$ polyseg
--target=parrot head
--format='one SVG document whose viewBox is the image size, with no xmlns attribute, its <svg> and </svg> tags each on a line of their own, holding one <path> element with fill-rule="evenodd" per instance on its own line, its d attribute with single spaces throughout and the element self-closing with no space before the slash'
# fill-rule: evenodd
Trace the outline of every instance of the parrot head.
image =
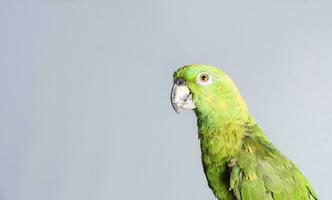
<svg viewBox="0 0 332 200">
<path fill-rule="evenodd" d="M 197 116 L 210 119 L 211 123 L 219 124 L 218 120 L 228 120 L 247 114 L 247 106 L 234 83 L 224 72 L 217 68 L 212 66 L 192 64 L 180 68 L 173 74 L 174 81 L 171 93 L 171 102 L 174 109 L 178 114 L 180 109 L 181 108 L 194 110 Z"/>
</svg>

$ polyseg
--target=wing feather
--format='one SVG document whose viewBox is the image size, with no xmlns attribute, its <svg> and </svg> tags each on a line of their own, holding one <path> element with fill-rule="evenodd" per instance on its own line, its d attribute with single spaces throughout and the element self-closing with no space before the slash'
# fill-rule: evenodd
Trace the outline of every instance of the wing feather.
<svg viewBox="0 0 332 200">
<path fill-rule="evenodd" d="M 318 198 L 307 180 L 296 166 L 285 156 L 277 150 L 261 131 L 259 127 L 252 127 L 247 134 L 243 137 L 242 148 L 239 154 L 229 162 L 230 172 L 230 183 L 231 189 L 238 200 L 283 200 L 287 199 L 298 200 L 318 200 Z"/>
</svg>

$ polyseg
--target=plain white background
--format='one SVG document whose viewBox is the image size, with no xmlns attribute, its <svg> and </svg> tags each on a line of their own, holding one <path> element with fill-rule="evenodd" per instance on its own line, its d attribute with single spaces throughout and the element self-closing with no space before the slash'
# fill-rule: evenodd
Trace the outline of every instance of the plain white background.
<svg viewBox="0 0 332 200">
<path fill-rule="evenodd" d="M 216 65 L 225 71 L 234 79 L 248 104 L 252 114 L 278 148 L 292 159 L 310 180 L 322 200 L 329 200 L 332 176 L 331 172 L 332 88 L 331 71 L 332 59 L 332 17 L 330 0 L 283 0 L 277 1 L 255 0 L 250 1 L 146 0 L 136 1 L 82 0 L 6 1 L 2 0 L 0 7 L 0 200 L 96 200 L 123 199 L 127 200 L 146 199 L 188 199 L 215 199 L 207 185 L 201 165 L 195 115 L 189 111 L 177 116 L 170 107 L 169 97 L 173 71 L 183 64 L 200 63 Z"/>
</svg>

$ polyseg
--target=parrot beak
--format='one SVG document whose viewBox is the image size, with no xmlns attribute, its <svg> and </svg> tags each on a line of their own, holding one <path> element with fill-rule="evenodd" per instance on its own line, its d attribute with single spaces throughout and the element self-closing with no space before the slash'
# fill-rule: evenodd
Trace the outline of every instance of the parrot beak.
<svg viewBox="0 0 332 200">
<path fill-rule="evenodd" d="M 182 78 L 177 78 L 174 82 L 171 92 L 171 95 L 170 95 L 172 106 L 176 113 L 180 114 L 179 113 L 180 108 L 187 109 L 195 109 L 196 107 L 195 103 L 194 103 L 192 98 L 192 94 L 189 89 L 186 85 L 186 81 Z"/>
</svg>

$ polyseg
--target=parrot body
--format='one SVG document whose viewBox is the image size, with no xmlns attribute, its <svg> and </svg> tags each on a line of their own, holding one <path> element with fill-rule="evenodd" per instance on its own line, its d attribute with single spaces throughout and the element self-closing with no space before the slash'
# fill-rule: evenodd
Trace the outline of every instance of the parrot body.
<svg viewBox="0 0 332 200">
<path fill-rule="evenodd" d="M 171 96 L 173 106 L 176 111 L 180 108 L 185 108 L 194 110 L 197 117 L 197 123 L 200 142 L 202 163 L 208 183 L 214 194 L 220 200 L 317 200 L 318 198 L 311 186 L 309 182 L 295 165 L 289 159 L 276 149 L 251 116 L 244 101 L 232 80 L 223 72 L 217 68 L 211 66 L 201 65 L 188 65 L 181 68 L 174 73 L 174 84 Z"/>
</svg>

